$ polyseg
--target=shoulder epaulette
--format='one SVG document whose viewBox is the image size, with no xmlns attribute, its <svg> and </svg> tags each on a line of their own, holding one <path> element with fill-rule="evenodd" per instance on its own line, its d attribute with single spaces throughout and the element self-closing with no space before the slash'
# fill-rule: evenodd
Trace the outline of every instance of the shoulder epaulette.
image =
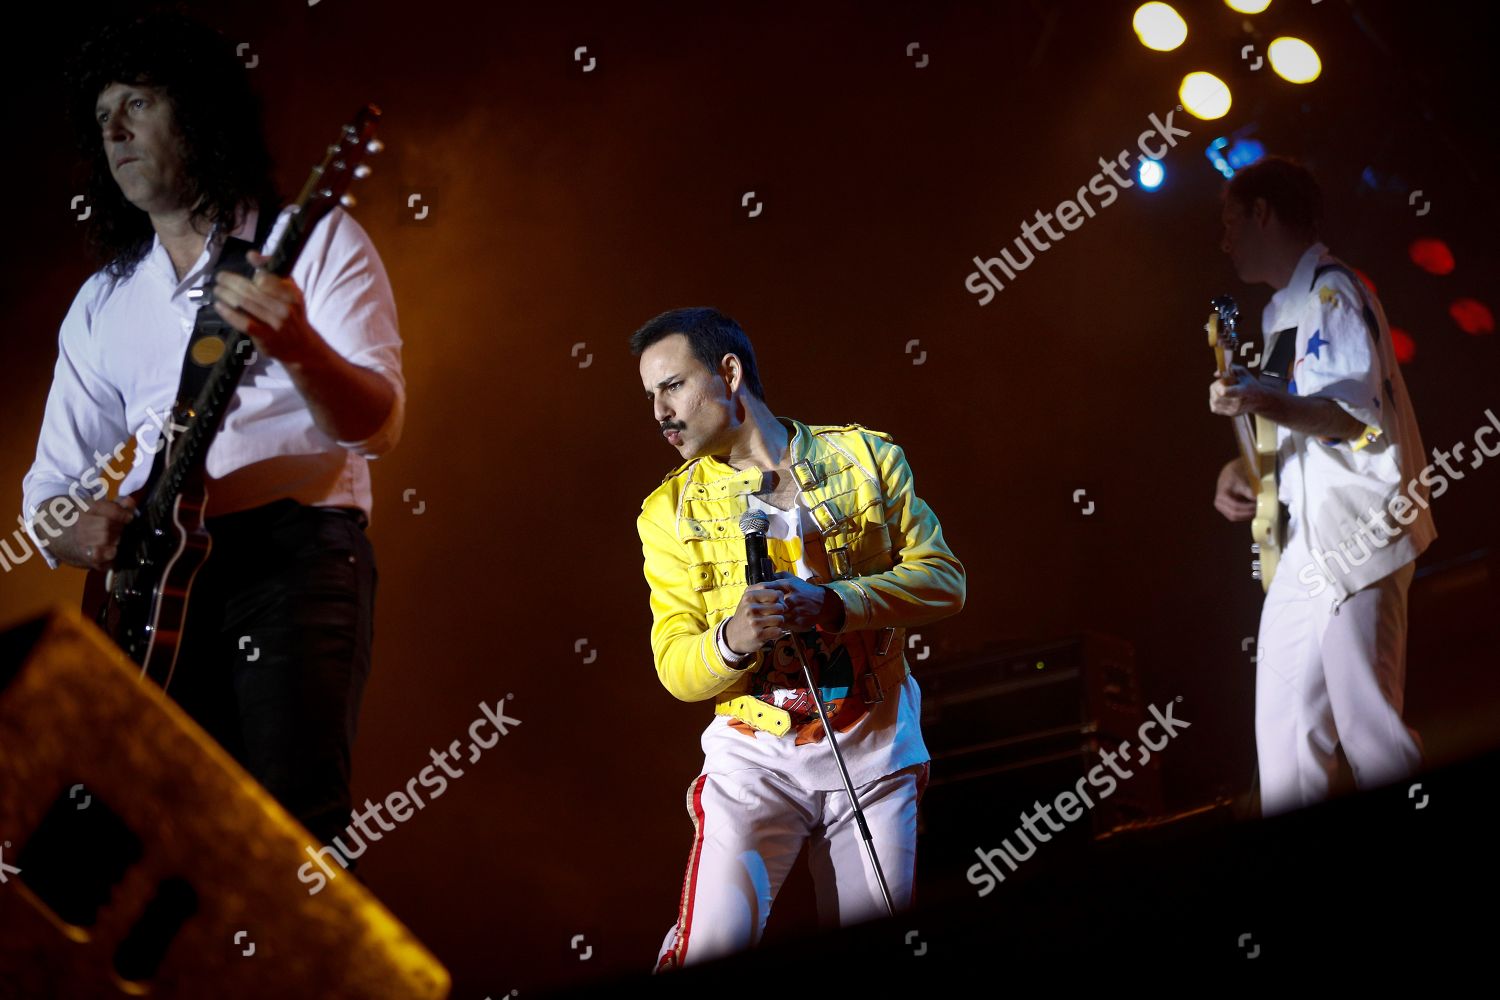
<svg viewBox="0 0 1500 1000">
<path fill-rule="evenodd" d="M 893 441 L 893 435 L 887 432 L 879 431 L 868 428 L 858 423 L 850 423 L 841 425 L 822 425 L 810 426 L 809 429 L 816 435 L 831 433 L 851 432 L 851 431 L 868 433 L 888 441 Z"/>
</svg>

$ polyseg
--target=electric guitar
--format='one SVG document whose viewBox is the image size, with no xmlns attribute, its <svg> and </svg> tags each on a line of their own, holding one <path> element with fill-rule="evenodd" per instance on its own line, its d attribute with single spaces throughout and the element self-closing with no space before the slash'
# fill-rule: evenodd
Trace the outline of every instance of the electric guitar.
<svg viewBox="0 0 1500 1000">
<path fill-rule="evenodd" d="M 1278 565 L 1282 547 L 1283 528 L 1276 471 L 1277 424 L 1258 415 L 1242 414 L 1231 419 L 1248 479 L 1256 493 L 1256 513 L 1252 523 L 1252 577 L 1260 581 L 1263 590 L 1268 590 Z M 1227 373 L 1231 364 L 1240 354 L 1240 341 L 1237 331 L 1238 305 L 1231 296 L 1221 296 L 1212 300 L 1212 309 L 1205 328 L 1216 359 L 1217 371 Z"/>
<path fill-rule="evenodd" d="M 213 276 L 192 294 L 200 303 L 187 363 L 206 370 L 184 374 L 183 387 L 196 384 L 196 390 L 182 390 L 171 411 L 172 433 L 164 432 L 164 446 L 158 449 L 146 485 L 134 495 L 138 505 L 135 518 L 122 531 L 113 568 L 107 574 L 91 570 L 85 584 L 83 609 L 141 669 L 142 674 L 165 689 L 170 682 L 181 641 L 192 583 L 212 546 L 205 524 L 207 493 L 204 474 L 206 458 L 254 348 L 249 337 L 228 325 L 212 307 Z M 341 129 L 339 137 L 312 172 L 269 252 L 265 269 L 281 277 L 290 273 L 313 227 L 337 205 L 353 206 L 354 200 L 347 192 L 354 179 L 370 175 L 365 158 L 383 148 L 373 131 L 381 110 L 369 104 Z"/>
</svg>

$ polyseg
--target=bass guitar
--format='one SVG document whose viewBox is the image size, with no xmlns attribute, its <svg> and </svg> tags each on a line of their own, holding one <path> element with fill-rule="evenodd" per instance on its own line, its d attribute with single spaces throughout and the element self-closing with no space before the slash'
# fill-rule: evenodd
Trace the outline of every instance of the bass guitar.
<svg viewBox="0 0 1500 1000">
<path fill-rule="evenodd" d="M 1279 502 L 1276 462 L 1277 454 L 1277 424 L 1258 415 L 1242 414 L 1231 419 L 1248 481 L 1256 494 L 1256 513 L 1252 522 L 1252 577 L 1260 581 L 1263 590 L 1268 590 L 1277 568 L 1282 548 L 1282 516 Z M 1209 344 L 1214 352 L 1218 373 L 1228 373 L 1232 362 L 1241 355 L 1241 344 L 1237 329 L 1238 309 L 1236 301 L 1230 295 L 1213 298 L 1206 328 Z"/>
</svg>

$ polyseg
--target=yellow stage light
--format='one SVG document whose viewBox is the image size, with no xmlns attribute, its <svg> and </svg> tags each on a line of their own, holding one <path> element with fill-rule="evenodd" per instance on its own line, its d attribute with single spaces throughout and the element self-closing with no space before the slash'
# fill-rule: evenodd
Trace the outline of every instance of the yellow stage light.
<svg viewBox="0 0 1500 1000">
<path fill-rule="evenodd" d="M 1187 37 L 1187 24 L 1175 9 L 1168 4 L 1160 2 L 1148 2 L 1138 8 L 1133 16 L 1132 25 L 1142 44 L 1151 49 L 1159 51 L 1170 51 L 1180 46 Z"/>
<path fill-rule="evenodd" d="M 1309 43 L 1297 38 L 1283 36 L 1273 40 L 1268 49 L 1268 57 L 1274 71 L 1283 78 L 1294 83 L 1309 83 L 1317 78 L 1321 71 L 1321 62 L 1317 53 Z"/>
<path fill-rule="evenodd" d="M 1206 120 L 1221 118 L 1229 111 L 1232 102 L 1228 85 L 1209 72 L 1198 71 L 1189 74 L 1184 78 L 1179 89 L 1179 97 L 1185 110 L 1196 117 Z"/>
</svg>

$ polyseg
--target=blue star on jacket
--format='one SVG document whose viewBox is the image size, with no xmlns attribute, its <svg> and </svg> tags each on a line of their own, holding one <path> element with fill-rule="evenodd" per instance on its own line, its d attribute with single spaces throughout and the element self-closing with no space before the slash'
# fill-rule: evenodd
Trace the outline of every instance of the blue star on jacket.
<svg viewBox="0 0 1500 1000">
<path fill-rule="evenodd" d="M 1305 355 L 1310 355 L 1316 357 L 1320 357 L 1319 350 L 1330 342 L 1320 337 L 1320 331 L 1315 331 L 1314 335 L 1310 339 L 1307 344 Z"/>
</svg>

